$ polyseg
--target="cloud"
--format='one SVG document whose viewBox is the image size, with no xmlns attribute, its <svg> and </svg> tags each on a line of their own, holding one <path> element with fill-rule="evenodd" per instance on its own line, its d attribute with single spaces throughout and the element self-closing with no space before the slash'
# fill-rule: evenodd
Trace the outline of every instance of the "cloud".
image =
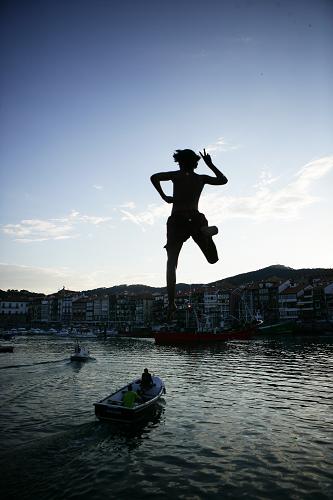
<svg viewBox="0 0 333 500">
<path fill-rule="evenodd" d="M 274 177 L 267 171 L 261 172 L 258 182 L 253 186 L 254 192 L 247 196 L 226 196 L 217 190 L 213 193 L 208 193 L 202 196 L 200 203 L 200 210 L 204 212 L 209 219 L 210 223 L 218 223 L 229 218 L 244 218 L 256 220 L 292 219 L 300 217 L 303 208 L 319 200 L 320 199 L 311 193 L 314 181 L 318 181 L 330 172 L 333 168 L 333 156 L 328 156 L 309 162 L 297 171 L 293 178 L 283 186 L 277 187 L 277 181 L 284 181 L 279 177 Z M 127 220 L 142 227 L 153 224 L 157 221 L 168 216 L 170 212 L 170 206 L 166 204 L 160 205 L 149 205 L 146 210 L 137 212 L 121 210 L 123 215 L 121 220 Z"/>
<path fill-rule="evenodd" d="M 253 187 L 259 188 L 263 188 L 265 186 L 269 185 L 273 183 L 279 179 L 279 177 L 272 177 L 272 174 L 267 170 L 262 170 L 261 174 L 260 172 L 259 180 Z"/>
<path fill-rule="evenodd" d="M 30 291 L 48 294 L 58 292 L 64 285 L 66 289 L 76 291 L 89 290 L 103 286 L 108 287 L 115 283 L 115 272 L 111 269 L 96 269 L 93 271 L 85 270 L 85 272 L 75 271 L 71 268 L 63 267 L 58 268 L 54 267 L 43 267 L 11 264 L 0 261 L 0 281 L 2 290 L 13 289 L 20 290 L 24 289 Z M 119 275 L 117 278 L 117 283 L 136 283 L 159 282 L 160 277 L 158 273 L 151 272 L 132 273 L 128 272 Z"/>
<path fill-rule="evenodd" d="M 240 148 L 240 146 L 238 145 L 232 145 L 226 141 L 224 137 L 219 137 L 215 142 L 205 147 L 206 151 L 206 152 L 211 153 L 220 152 L 218 151 L 225 152 L 235 150 Z"/>
<path fill-rule="evenodd" d="M 201 207 L 216 223 L 223 219 L 239 217 L 254 219 L 256 220 L 293 219 L 298 218 L 301 214 L 303 208 L 319 200 L 319 198 L 310 193 L 314 181 L 323 178 L 333 167 L 333 156 L 328 156 L 317 160 L 313 160 L 297 171 L 292 180 L 284 186 L 280 187 L 274 187 L 278 177 L 273 177 L 267 173 L 262 173 L 260 182 L 254 186 L 258 189 L 251 195 L 242 197 L 221 196 L 215 193 L 210 193 L 203 198 Z"/>
<path fill-rule="evenodd" d="M 94 184 L 92 187 L 97 190 L 102 190 L 105 188 L 101 185 Z"/>
<path fill-rule="evenodd" d="M 126 202 L 123 204 L 119 205 L 119 208 L 124 208 L 124 209 L 128 208 L 130 209 L 134 209 L 136 205 L 135 204 L 133 201 L 128 201 L 130 202 Z"/>
<path fill-rule="evenodd" d="M 128 211 L 130 210 L 125 210 L 121 209 L 120 211 L 122 214 L 121 220 L 125 221 L 129 221 L 144 228 L 145 225 L 153 225 L 156 219 L 159 219 L 168 216 L 170 212 L 170 205 L 166 204 L 160 205 L 156 205 L 152 204 L 147 207 L 147 210 L 135 213 Z"/>
<path fill-rule="evenodd" d="M 54 218 L 46 220 L 38 219 L 25 219 L 17 224 L 6 224 L 2 226 L 3 233 L 14 238 L 17 241 L 22 243 L 39 242 L 50 240 L 61 240 L 75 238 L 79 236 L 77 229 L 80 224 L 91 224 L 96 226 L 109 221 L 112 217 L 103 217 L 87 215 L 82 214 L 76 210 L 72 210 L 68 216 L 61 218 Z"/>
<path fill-rule="evenodd" d="M 105 276 L 105 271 L 83 272 L 74 272 L 70 269 L 64 267 L 60 268 L 29 266 L 4 263 L 0 263 L 0 273 L 1 287 L 3 290 L 10 289 L 15 289 L 19 290 L 24 289 L 48 294 L 53 293 L 60 289 L 64 286 L 68 289 L 77 291 L 91 289 L 100 286 L 101 281 L 100 276 Z"/>
</svg>

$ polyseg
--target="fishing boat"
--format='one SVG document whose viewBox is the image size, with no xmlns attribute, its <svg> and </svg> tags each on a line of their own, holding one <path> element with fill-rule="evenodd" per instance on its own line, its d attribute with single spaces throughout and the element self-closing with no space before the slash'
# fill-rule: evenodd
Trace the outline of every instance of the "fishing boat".
<svg viewBox="0 0 333 500">
<path fill-rule="evenodd" d="M 12 353 L 14 350 L 14 346 L 10 345 L 1 345 L 0 348 L 0 353 Z"/>
<path fill-rule="evenodd" d="M 194 344 L 208 344 L 227 341 L 237 339 L 241 340 L 250 338 L 257 332 L 257 324 L 250 324 L 250 325 L 234 329 L 220 330 L 215 330 L 211 329 L 207 331 L 203 329 L 177 329 L 161 330 L 154 333 L 155 343 L 161 345 Z"/>
<path fill-rule="evenodd" d="M 295 322 L 293 321 L 283 321 L 285 322 L 280 322 L 272 324 L 268 324 L 266 325 L 265 323 L 261 324 L 258 328 L 258 333 L 261 334 L 268 334 L 293 333 L 295 329 Z"/>
<path fill-rule="evenodd" d="M 165 385 L 161 378 L 153 375 L 152 377 L 153 385 L 149 388 L 141 389 L 141 378 L 136 379 L 131 383 L 133 391 L 137 392 L 140 396 L 140 398 L 131 409 L 123 405 L 123 395 L 127 392 L 129 384 L 125 386 L 98 402 L 94 403 L 95 409 L 95 414 L 98 419 L 106 421 L 131 422 L 139 420 L 147 415 L 152 408 L 165 392 Z"/>
<path fill-rule="evenodd" d="M 86 361 L 90 359 L 90 354 L 88 349 L 79 345 L 79 343 L 78 343 L 75 345 L 75 349 L 74 354 L 72 354 L 70 358 L 72 362 L 73 361 Z"/>
</svg>

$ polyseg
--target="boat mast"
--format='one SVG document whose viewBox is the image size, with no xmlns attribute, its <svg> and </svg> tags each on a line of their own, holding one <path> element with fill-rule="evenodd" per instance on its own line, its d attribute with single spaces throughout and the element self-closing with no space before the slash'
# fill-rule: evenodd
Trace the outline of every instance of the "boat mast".
<svg viewBox="0 0 333 500">
<path fill-rule="evenodd" d="M 199 320 L 196 309 L 193 305 L 192 302 L 192 295 L 191 284 L 188 286 L 190 287 L 189 292 L 189 298 L 188 309 L 193 312 L 195 318 L 197 331 L 199 331 L 200 326 L 199 321 Z"/>
</svg>

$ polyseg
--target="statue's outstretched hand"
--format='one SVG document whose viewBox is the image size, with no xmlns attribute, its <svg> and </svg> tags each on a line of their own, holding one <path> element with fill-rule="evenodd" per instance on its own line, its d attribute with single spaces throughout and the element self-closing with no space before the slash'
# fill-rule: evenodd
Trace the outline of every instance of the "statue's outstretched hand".
<svg viewBox="0 0 333 500">
<path fill-rule="evenodd" d="M 212 162 L 211 156 L 207 153 L 206 152 L 204 148 L 203 150 L 203 155 L 199 150 L 199 153 L 201 157 L 204 161 L 209 168 L 213 163 Z"/>
</svg>

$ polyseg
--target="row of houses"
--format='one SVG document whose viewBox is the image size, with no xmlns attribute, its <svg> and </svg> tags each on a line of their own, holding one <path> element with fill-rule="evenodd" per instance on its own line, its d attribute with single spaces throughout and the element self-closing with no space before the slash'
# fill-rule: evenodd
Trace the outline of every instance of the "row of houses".
<svg viewBox="0 0 333 500">
<path fill-rule="evenodd" d="M 284 281 L 273 279 L 256 283 L 252 283 L 232 289 L 223 289 L 213 286 L 206 286 L 180 293 L 176 296 L 177 310 L 177 319 L 181 324 L 190 326 L 199 320 L 212 327 L 222 326 L 233 321 L 250 321 L 254 319 L 261 319 L 268 323 L 289 320 L 333 319 L 333 284 L 316 280 L 309 283 L 295 283 L 291 280 Z M 167 295 L 163 293 L 150 293 L 132 294 L 127 292 L 119 294 L 89 296 L 63 288 L 57 293 L 45 296 L 13 298 L 8 296 L 0 301 L 0 318 L 1 326 L 35 324 L 74 324 L 105 325 L 118 328 L 131 326 L 144 327 L 165 322 L 166 317 Z"/>
</svg>

